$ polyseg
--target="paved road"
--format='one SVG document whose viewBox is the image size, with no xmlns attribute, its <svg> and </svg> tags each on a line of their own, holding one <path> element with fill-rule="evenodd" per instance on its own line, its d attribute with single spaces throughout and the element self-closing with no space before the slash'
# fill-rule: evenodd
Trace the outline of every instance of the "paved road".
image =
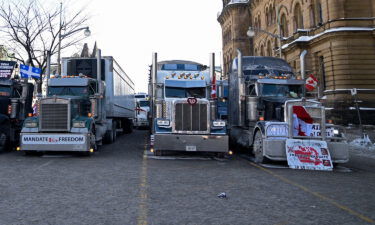
<svg viewBox="0 0 375 225">
<path fill-rule="evenodd" d="M 375 159 L 364 159 L 361 155 L 353 155 L 352 161 L 346 167 L 352 169 L 351 173 L 344 169 L 333 172 L 301 171 L 282 168 L 269 168 L 256 165 L 244 157 L 240 156 L 222 160 L 200 155 L 189 157 L 169 157 L 155 158 L 145 154 L 147 135 L 147 131 L 136 131 L 132 134 L 121 136 L 115 144 L 103 146 L 93 157 L 85 157 L 65 155 L 45 155 L 41 157 L 26 157 L 17 152 L 0 154 L 0 225 L 27 224 L 106 224 L 110 225 L 125 224 L 281 224 L 375 224 Z M 225 191 L 228 198 L 220 199 L 216 195 Z"/>
</svg>

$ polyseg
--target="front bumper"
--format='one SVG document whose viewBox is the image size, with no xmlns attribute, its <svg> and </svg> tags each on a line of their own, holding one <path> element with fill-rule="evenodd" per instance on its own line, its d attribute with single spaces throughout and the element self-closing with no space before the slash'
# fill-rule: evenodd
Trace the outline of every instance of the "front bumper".
<svg viewBox="0 0 375 225">
<path fill-rule="evenodd" d="M 21 133 L 20 142 L 20 151 L 62 151 L 81 152 L 85 152 L 90 151 L 90 134 L 78 134 L 68 133 L 64 134 L 48 133 Z"/>
<path fill-rule="evenodd" d="M 268 158 L 275 161 L 286 161 L 287 159 L 285 145 L 286 147 L 286 139 L 263 139 L 263 143 L 264 155 Z M 349 147 L 347 143 L 345 142 L 332 142 L 328 140 L 326 140 L 330 154 L 333 163 L 345 163 L 349 161 Z"/>
<path fill-rule="evenodd" d="M 139 127 L 148 127 L 149 126 L 149 122 L 147 121 L 135 121 L 134 124 L 134 126 Z"/>
<path fill-rule="evenodd" d="M 193 135 L 171 134 L 154 134 L 154 150 L 185 151 L 210 152 L 229 152 L 228 135 Z"/>
</svg>

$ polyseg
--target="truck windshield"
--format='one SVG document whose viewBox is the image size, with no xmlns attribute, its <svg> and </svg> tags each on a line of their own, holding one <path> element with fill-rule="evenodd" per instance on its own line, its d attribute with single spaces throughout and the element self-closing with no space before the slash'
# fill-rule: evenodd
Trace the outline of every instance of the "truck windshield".
<svg viewBox="0 0 375 225">
<path fill-rule="evenodd" d="M 252 70 L 244 70 L 244 74 L 247 75 L 257 75 L 264 76 L 268 75 L 279 76 L 285 76 L 289 75 L 289 76 L 293 75 L 293 73 L 288 71 L 276 70 L 268 69 L 270 70 L 264 69 L 256 69 Z"/>
<path fill-rule="evenodd" d="M 261 90 L 262 96 L 273 97 L 280 97 L 297 98 L 301 98 L 302 96 L 302 86 L 298 85 L 289 85 L 271 84 L 262 84 L 261 86 Z"/>
<path fill-rule="evenodd" d="M 198 71 L 202 70 L 202 66 L 201 65 L 191 64 L 164 64 L 161 69 L 162 70 L 171 70 L 176 71 L 174 70 L 185 71 Z"/>
<path fill-rule="evenodd" d="M 10 97 L 9 96 L 11 95 L 11 90 L 10 86 L 0 86 L 0 96 Z"/>
<path fill-rule="evenodd" d="M 50 86 L 48 89 L 48 95 L 51 96 L 55 95 L 60 96 L 88 96 L 88 87 L 80 87 L 76 86 L 72 87 L 66 86 L 62 87 L 58 86 Z"/>
<path fill-rule="evenodd" d="M 149 107 L 149 101 L 140 101 L 139 104 L 140 107 Z"/>
<path fill-rule="evenodd" d="M 190 97 L 201 98 L 205 98 L 206 96 L 205 88 L 204 87 L 198 88 L 186 88 L 170 87 L 166 87 L 165 89 L 165 93 L 166 97 L 173 98 L 186 98 Z"/>
</svg>

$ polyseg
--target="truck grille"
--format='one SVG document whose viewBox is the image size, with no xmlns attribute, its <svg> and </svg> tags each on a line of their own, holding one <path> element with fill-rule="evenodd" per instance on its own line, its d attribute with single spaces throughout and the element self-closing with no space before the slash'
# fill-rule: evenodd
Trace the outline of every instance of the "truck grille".
<svg viewBox="0 0 375 225">
<path fill-rule="evenodd" d="M 206 131 L 208 130 L 207 123 L 207 104 L 200 104 L 190 105 L 186 103 L 177 103 L 175 106 L 175 130 L 178 131 Z"/>
<path fill-rule="evenodd" d="M 40 122 L 41 130 L 46 131 L 67 131 L 68 129 L 68 104 L 41 104 L 40 117 Z"/>
</svg>

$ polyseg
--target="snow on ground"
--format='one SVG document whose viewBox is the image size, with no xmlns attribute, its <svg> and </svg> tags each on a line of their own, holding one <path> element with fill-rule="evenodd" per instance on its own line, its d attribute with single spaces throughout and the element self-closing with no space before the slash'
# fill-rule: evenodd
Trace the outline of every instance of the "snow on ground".
<svg viewBox="0 0 375 225">
<path fill-rule="evenodd" d="M 357 128 L 348 128 L 347 130 L 347 134 L 348 142 L 350 146 L 350 153 L 353 154 L 374 159 L 375 159 L 375 130 L 372 126 L 370 129 L 365 129 L 364 131 L 365 135 L 361 137 L 360 130 Z"/>
</svg>

